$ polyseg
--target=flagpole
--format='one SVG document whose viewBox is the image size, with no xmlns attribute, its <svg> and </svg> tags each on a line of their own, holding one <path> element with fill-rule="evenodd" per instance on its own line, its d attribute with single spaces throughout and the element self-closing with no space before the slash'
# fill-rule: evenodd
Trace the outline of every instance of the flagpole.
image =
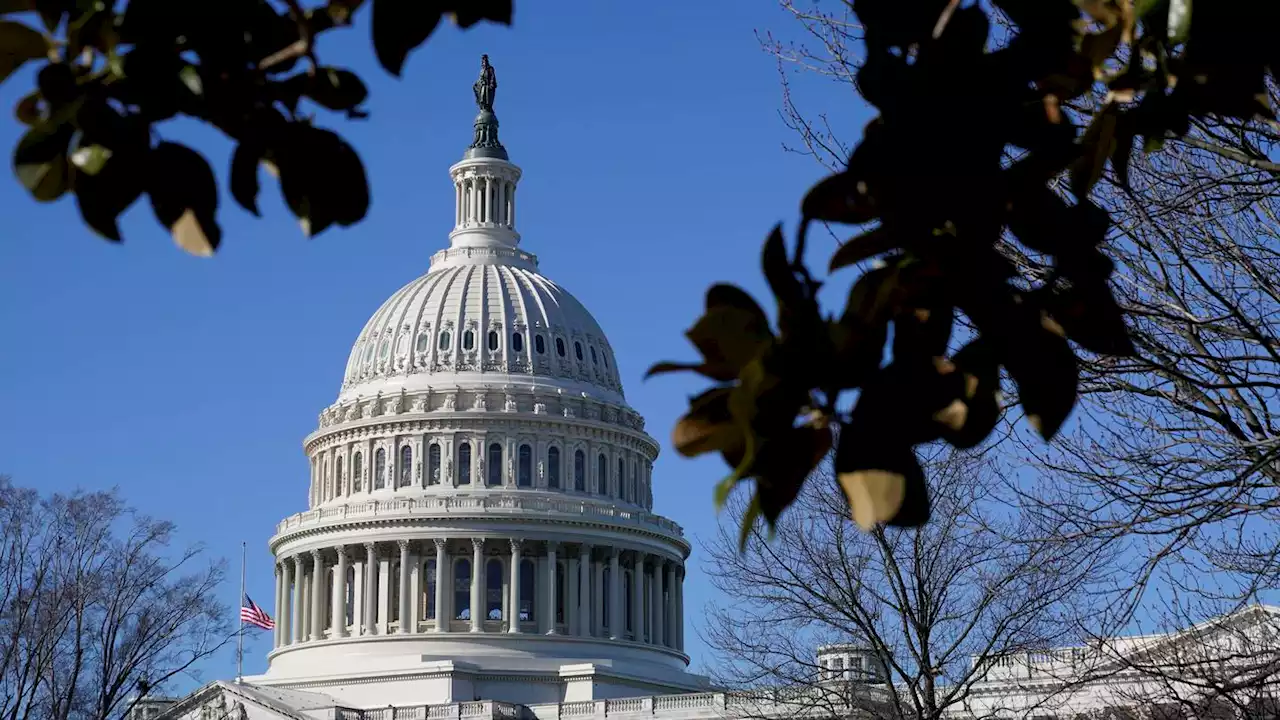
<svg viewBox="0 0 1280 720">
<path fill-rule="evenodd" d="M 242 682 L 243 640 L 244 622 L 243 617 L 243 613 L 238 610 L 239 626 L 237 656 L 237 670 L 236 681 L 238 685 Z M 242 569 L 241 576 L 240 597 L 238 601 L 238 606 L 243 607 L 244 603 L 245 593 L 246 542 L 242 541 Z"/>
</svg>

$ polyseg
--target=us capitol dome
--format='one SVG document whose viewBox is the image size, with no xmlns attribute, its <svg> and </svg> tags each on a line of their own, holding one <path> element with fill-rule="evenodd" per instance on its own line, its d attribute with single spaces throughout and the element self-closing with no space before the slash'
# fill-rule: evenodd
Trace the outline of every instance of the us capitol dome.
<svg viewBox="0 0 1280 720">
<path fill-rule="evenodd" d="M 517 189 L 522 173 L 500 142 L 491 100 L 497 85 L 487 60 L 475 88 L 479 107 L 472 144 L 450 169 L 456 212 L 448 247 L 434 254 L 427 272 L 398 290 L 376 310 L 354 340 L 337 399 L 320 413 L 318 428 L 303 441 L 310 464 L 309 508 L 280 522 L 274 536 L 276 629 L 266 674 L 245 680 L 257 686 L 321 692 L 352 706 L 469 701 L 478 698 L 525 703 L 682 691 L 704 686 L 703 678 L 685 673 L 682 583 L 690 547 L 677 524 L 652 512 L 652 467 L 660 446 L 644 431 L 644 421 L 626 402 L 612 347 L 597 322 L 576 298 L 540 272 L 536 256 L 523 249 L 517 227 Z"/>
</svg>

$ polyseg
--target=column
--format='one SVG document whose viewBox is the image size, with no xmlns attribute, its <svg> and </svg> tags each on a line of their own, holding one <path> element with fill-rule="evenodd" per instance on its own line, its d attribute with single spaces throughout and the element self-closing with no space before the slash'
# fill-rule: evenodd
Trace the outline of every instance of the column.
<svg viewBox="0 0 1280 720">
<path fill-rule="evenodd" d="M 547 602 L 547 611 L 546 616 L 548 620 L 546 634 L 551 635 L 557 634 L 557 595 L 558 591 L 557 584 L 558 573 L 557 552 L 557 544 L 552 541 L 548 541 L 546 547 L 547 572 L 546 577 L 548 590 L 546 594 Z"/>
<path fill-rule="evenodd" d="M 364 635 L 374 635 L 376 630 L 375 621 L 375 611 L 377 599 L 377 592 L 374 580 L 375 569 L 377 564 L 376 548 L 374 542 L 364 543 L 366 554 L 364 580 L 364 601 L 363 605 L 364 615 Z"/>
<path fill-rule="evenodd" d="M 676 612 L 676 568 L 675 563 L 667 563 L 666 572 L 667 599 L 664 605 L 664 623 L 667 633 L 663 643 L 672 648 L 676 647 L 675 635 L 679 618 Z"/>
<path fill-rule="evenodd" d="M 590 578 L 590 571 L 592 546 L 584 544 L 579 547 L 578 564 L 580 603 L 578 617 L 579 622 L 577 630 L 579 636 L 587 637 L 591 635 L 592 625 L 592 617 L 591 606 L 592 598 Z"/>
<path fill-rule="evenodd" d="M 337 555 L 337 561 L 334 578 L 333 617 L 333 637 L 347 637 L 347 587 L 346 583 L 348 564 L 348 559 L 345 546 L 339 545 L 334 548 Z"/>
<path fill-rule="evenodd" d="M 393 598 L 398 598 L 398 588 L 392 585 L 392 576 L 393 558 L 379 555 L 377 563 L 378 571 L 377 596 L 378 600 L 377 613 L 377 631 L 383 634 L 388 634 L 392 633 L 391 620 L 391 612 L 393 604 Z"/>
<path fill-rule="evenodd" d="M 292 643 L 300 643 L 303 639 L 303 626 L 300 621 L 303 614 L 303 595 L 304 583 L 302 574 L 301 555 L 295 555 L 290 558 L 292 564 L 293 594 L 293 601 L 290 613 L 290 622 Z"/>
<path fill-rule="evenodd" d="M 520 572 L 522 539 L 510 539 L 511 548 L 510 571 L 510 610 L 508 622 L 508 632 L 513 633 L 520 633 Z"/>
<path fill-rule="evenodd" d="M 610 569 L 609 610 L 609 639 L 621 639 L 625 633 L 622 617 L 622 612 L 623 605 L 620 560 L 620 549 L 613 546 L 610 550 L 609 565 Z"/>
<path fill-rule="evenodd" d="M 489 223 L 494 223 L 497 217 L 496 206 L 497 195 L 496 188 L 496 183 L 493 178 L 486 178 L 486 185 L 487 194 L 486 211 L 487 214 L 486 219 Z"/>
<path fill-rule="evenodd" d="M 676 574 L 675 598 L 676 596 L 676 612 L 674 620 L 674 641 L 676 649 L 683 653 L 684 650 L 684 637 L 683 633 L 684 627 L 683 579 L 684 579 L 683 567 L 682 565 Z"/>
<path fill-rule="evenodd" d="M 460 227 L 463 223 L 463 219 L 462 210 L 463 206 L 462 193 L 462 186 L 460 184 L 455 186 L 455 225 Z"/>
<path fill-rule="evenodd" d="M 446 564 L 445 550 L 447 541 L 443 538 L 434 538 L 436 557 L 435 580 L 435 597 L 436 619 L 435 632 L 445 632 L 448 626 L 452 615 L 445 606 Z"/>
<path fill-rule="evenodd" d="M 469 184 L 469 193 L 470 205 L 468 214 L 468 218 L 471 223 L 477 222 L 478 218 L 479 195 L 478 186 L 478 181 L 475 177 L 471 177 Z"/>
<path fill-rule="evenodd" d="M 482 620 L 483 612 L 481 592 L 481 583 L 483 556 L 484 538 L 472 538 L 473 548 L 470 606 L 471 632 L 475 633 L 482 632 Z"/>
<path fill-rule="evenodd" d="M 509 208 L 508 225 L 513 228 L 515 224 L 515 196 L 516 186 L 513 182 L 511 185 L 509 197 Z"/>
<path fill-rule="evenodd" d="M 323 640 L 324 600 L 324 579 L 325 575 L 323 558 L 319 549 L 311 550 L 312 559 L 311 618 L 311 640 Z"/>
<path fill-rule="evenodd" d="M 272 610 L 275 616 L 276 623 L 273 629 L 273 649 L 281 646 L 280 638 L 281 632 L 281 624 L 283 620 L 282 605 L 282 594 L 283 572 L 281 567 L 278 562 L 273 564 L 274 578 L 274 594 Z"/>
<path fill-rule="evenodd" d="M 662 585 L 663 581 L 662 574 L 663 561 L 655 556 L 654 563 L 651 573 L 650 626 L 650 643 L 656 645 L 662 645 L 663 631 L 662 600 Z"/>
<path fill-rule="evenodd" d="M 602 560 L 593 559 L 592 566 L 592 583 L 593 589 L 592 598 L 593 613 L 594 617 L 592 635 L 596 637 L 606 637 L 605 626 L 607 619 L 605 611 L 605 597 L 604 570 L 607 564 Z"/>
<path fill-rule="evenodd" d="M 409 541 L 401 538 L 398 542 L 400 554 L 399 592 L 399 634 L 408 634 L 413 623 L 413 615 L 410 603 L 410 574 L 411 568 L 409 554 Z"/>
<path fill-rule="evenodd" d="M 290 645 L 292 641 L 291 628 L 291 619 L 292 615 L 290 597 L 294 575 L 293 566 L 287 559 L 280 561 L 283 576 L 281 590 L 280 604 L 277 609 L 277 623 L 280 639 L 279 643 L 281 647 Z"/>
<path fill-rule="evenodd" d="M 636 550 L 633 554 L 632 586 L 631 609 L 631 622 L 634 642 L 643 642 L 644 628 L 644 567 L 646 554 Z"/>
</svg>

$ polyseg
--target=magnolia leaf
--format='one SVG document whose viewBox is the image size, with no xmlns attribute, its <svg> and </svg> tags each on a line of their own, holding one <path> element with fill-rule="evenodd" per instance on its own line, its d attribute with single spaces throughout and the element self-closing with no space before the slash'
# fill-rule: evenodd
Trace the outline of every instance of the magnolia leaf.
<svg viewBox="0 0 1280 720">
<path fill-rule="evenodd" d="M 122 241 L 118 226 L 118 216 L 138 199 L 144 190 L 145 161 L 133 155 L 113 153 L 96 175 L 81 174 L 76 177 L 74 190 L 78 208 L 85 224 L 106 239 L 115 242 Z"/>
<path fill-rule="evenodd" d="M 770 527 L 774 526 L 781 513 L 794 502 L 807 478 L 822 459 L 830 452 L 832 444 L 832 433 L 829 427 L 800 426 L 790 429 L 781 436 L 768 439 L 758 453 L 751 472 L 756 476 L 756 495 L 762 513 Z"/>
<path fill-rule="evenodd" d="M 70 158 L 72 163 L 76 168 L 78 172 L 88 175 L 95 175 L 99 173 L 112 155 L 112 151 L 104 146 L 96 144 L 92 144 L 80 147 L 73 151 Z"/>
<path fill-rule="evenodd" d="M 263 149 L 258 145 L 242 140 L 237 146 L 232 155 L 229 181 L 232 196 L 241 207 L 255 216 L 260 216 L 256 201 L 260 189 L 258 171 Z"/>
<path fill-rule="evenodd" d="M 151 152 L 146 188 L 156 218 L 170 230 L 176 245 L 197 256 L 211 256 L 220 244 L 221 232 L 215 218 L 218 202 L 216 179 L 207 161 L 196 151 L 176 143 L 162 142 Z"/>
<path fill-rule="evenodd" d="M 837 479 L 845 494 L 854 522 L 866 532 L 881 524 L 905 527 L 916 527 L 927 522 L 930 510 L 927 488 L 921 467 L 910 449 L 899 445 L 891 446 L 882 443 L 872 446 L 873 439 L 846 439 L 842 434 L 840 451 L 837 458 Z"/>
<path fill-rule="evenodd" d="M 763 315 L 728 305 L 720 305 L 709 309 L 685 334 L 702 354 L 708 367 L 722 368 L 736 376 L 747 363 L 760 354 L 772 337 Z"/>
<path fill-rule="evenodd" d="M 833 255 L 829 262 L 829 271 L 834 271 L 898 248 L 899 246 L 884 227 L 879 227 L 848 240 L 839 247 Z"/>
<path fill-rule="evenodd" d="M 1018 387 L 1019 399 L 1029 423 L 1048 441 L 1054 437 L 1073 409 L 1077 397 L 1078 370 L 1075 356 L 1067 342 L 1044 317 L 1031 318 L 1027 312 L 1011 331 L 1014 341 L 1006 343 L 1001 354 L 1001 360 Z"/>
<path fill-rule="evenodd" d="M 317 69 L 315 73 L 307 76 L 309 80 L 306 89 L 306 95 L 320 105 L 331 110 L 352 110 L 364 102 L 368 94 L 365 84 L 355 73 L 345 69 L 324 67 Z"/>
<path fill-rule="evenodd" d="M 713 388 L 691 400 L 689 412 L 677 422 L 672 435 L 672 444 L 680 454 L 689 457 L 724 449 L 740 442 L 743 431 L 733 423 L 729 408 L 730 388 Z"/>
<path fill-rule="evenodd" d="M 1071 189 L 1078 199 L 1084 200 L 1102 175 L 1107 159 L 1113 155 L 1117 144 L 1116 135 L 1118 116 L 1118 106 L 1111 102 L 1097 113 L 1082 139 L 1083 151 L 1079 159 L 1072 163 L 1070 170 Z"/>
<path fill-rule="evenodd" d="M 28 126 L 34 125 L 41 120 L 41 101 L 42 99 L 38 90 L 25 95 L 15 106 L 14 113 L 16 119 L 21 123 Z"/>
<path fill-rule="evenodd" d="M 512 0 L 467 0 L 457 3 L 451 14 L 452 18 L 458 27 L 465 29 L 483 20 L 510 25 L 513 11 Z"/>
<path fill-rule="evenodd" d="M 1171 43 L 1177 44 L 1185 41 L 1190 33 L 1192 14 L 1192 0 L 1169 0 L 1167 20 L 1168 38 Z"/>
<path fill-rule="evenodd" d="M 56 199 L 70 188 L 70 171 L 66 154 L 75 129 L 69 124 L 59 124 L 52 120 L 29 128 L 15 147 L 13 158 L 14 173 L 37 201 L 46 202 Z"/>
<path fill-rule="evenodd" d="M 805 222 L 813 220 L 846 224 L 859 224 L 872 221 L 878 217 L 878 210 L 868 193 L 867 182 L 847 171 L 829 176 L 820 181 L 809 190 L 802 202 L 801 211 Z"/>
<path fill-rule="evenodd" d="M 27 61 L 47 57 L 52 47 L 50 41 L 45 35 L 21 23 L 8 20 L 0 20 L 0 83 Z"/>
<path fill-rule="evenodd" d="M 733 381 L 737 376 L 725 366 L 715 366 L 702 363 L 660 362 L 650 367 L 644 375 L 644 380 L 656 375 L 684 371 L 692 371 L 710 379 L 722 382 Z"/>
<path fill-rule="evenodd" d="M 1122 312 L 1105 282 L 1087 283 L 1076 283 L 1049 294 L 1045 301 L 1047 310 L 1055 321 L 1063 328 L 1066 336 L 1090 352 L 1121 357 L 1132 357 L 1136 355 L 1136 350 L 1129 335 Z"/>
<path fill-rule="evenodd" d="M 399 77 L 408 54 L 428 39 L 438 24 L 441 16 L 441 10 L 436 3 L 429 3 L 418 0 L 372 0 L 372 40 L 378 61 L 386 71 L 395 76 Z"/>
</svg>

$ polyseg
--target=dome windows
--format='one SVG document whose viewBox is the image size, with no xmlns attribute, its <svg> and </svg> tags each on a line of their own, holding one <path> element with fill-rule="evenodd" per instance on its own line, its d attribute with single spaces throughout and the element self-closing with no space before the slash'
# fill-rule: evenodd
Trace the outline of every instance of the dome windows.
<svg viewBox="0 0 1280 720">
<path fill-rule="evenodd" d="M 557 355 L 562 358 L 566 356 L 566 352 L 564 342 L 562 338 L 556 338 L 555 341 Z"/>
<path fill-rule="evenodd" d="M 488 448 L 488 454 L 486 471 L 487 473 L 487 485 L 492 486 L 500 486 L 502 482 L 502 447 L 499 443 L 491 443 Z"/>
<path fill-rule="evenodd" d="M 445 330 L 440 333 L 438 348 L 441 351 L 449 351 L 451 344 L 451 335 L 449 331 Z"/>
<path fill-rule="evenodd" d="M 544 338 L 541 334 L 535 335 L 534 344 L 536 353 L 540 355 L 545 354 L 546 349 Z"/>
<path fill-rule="evenodd" d="M 495 331 L 492 330 L 488 332 L 487 339 L 487 346 L 489 351 L 495 351 L 499 349 L 499 334 Z"/>
<path fill-rule="evenodd" d="M 519 446 L 518 455 L 518 462 L 517 485 L 520 487 L 532 487 L 532 448 L 527 444 L 523 444 Z"/>
<path fill-rule="evenodd" d="M 576 359 L 580 362 L 584 360 L 584 356 L 581 343 L 575 340 L 574 345 Z"/>
<path fill-rule="evenodd" d="M 625 501 L 628 499 L 626 490 L 625 479 L 625 464 L 623 458 L 618 458 L 617 478 L 618 494 L 621 500 Z"/>
<path fill-rule="evenodd" d="M 362 452 L 357 451 L 354 455 L 353 463 L 352 482 L 352 491 L 359 491 L 362 489 L 363 467 L 363 457 Z"/>
<path fill-rule="evenodd" d="M 594 346 L 589 347 L 592 364 L 594 365 L 598 364 L 598 361 L 596 349 Z"/>
<path fill-rule="evenodd" d="M 463 442 L 458 446 L 457 453 L 457 475 L 456 479 L 457 485 L 471 485 L 471 447 L 469 443 Z"/>
<path fill-rule="evenodd" d="M 518 353 L 523 352 L 523 336 L 519 331 L 512 334 L 511 343 L 511 347 L 512 351 Z"/>
<path fill-rule="evenodd" d="M 547 462 L 547 487 L 551 489 L 559 489 L 560 485 L 560 450 L 556 447 L 551 447 L 548 449 Z"/>
<path fill-rule="evenodd" d="M 580 492 L 585 492 L 586 486 L 586 482 L 585 477 L 586 473 L 585 460 L 585 453 L 581 450 L 576 450 L 574 458 L 574 490 Z"/>
<path fill-rule="evenodd" d="M 412 449 L 409 445 L 403 445 L 400 451 L 398 480 L 397 487 L 406 487 L 411 485 L 413 464 Z"/>
<path fill-rule="evenodd" d="M 432 443 L 428 449 L 428 465 L 426 481 L 428 485 L 436 485 L 440 484 L 441 479 L 440 475 L 441 471 L 441 446 L 437 443 Z"/>
<path fill-rule="evenodd" d="M 384 489 L 386 484 L 386 478 L 385 474 L 386 468 L 386 454 L 384 449 L 380 448 L 376 450 L 375 457 L 374 467 L 373 490 Z"/>
<path fill-rule="evenodd" d="M 378 356 L 379 360 L 384 360 L 389 355 L 390 347 L 390 338 L 386 337 L 380 342 L 378 350 Z"/>
<path fill-rule="evenodd" d="M 608 484 L 608 469 L 606 456 L 603 454 L 598 455 L 597 480 L 597 494 L 604 496 L 609 495 Z"/>
<path fill-rule="evenodd" d="M 426 331 L 422 331 L 417 335 L 415 346 L 415 350 L 420 353 L 427 351 L 430 341 L 430 334 Z"/>
<path fill-rule="evenodd" d="M 465 330 L 463 337 L 463 350 L 469 351 L 474 349 L 475 343 L 474 332 L 471 330 Z"/>
</svg>

